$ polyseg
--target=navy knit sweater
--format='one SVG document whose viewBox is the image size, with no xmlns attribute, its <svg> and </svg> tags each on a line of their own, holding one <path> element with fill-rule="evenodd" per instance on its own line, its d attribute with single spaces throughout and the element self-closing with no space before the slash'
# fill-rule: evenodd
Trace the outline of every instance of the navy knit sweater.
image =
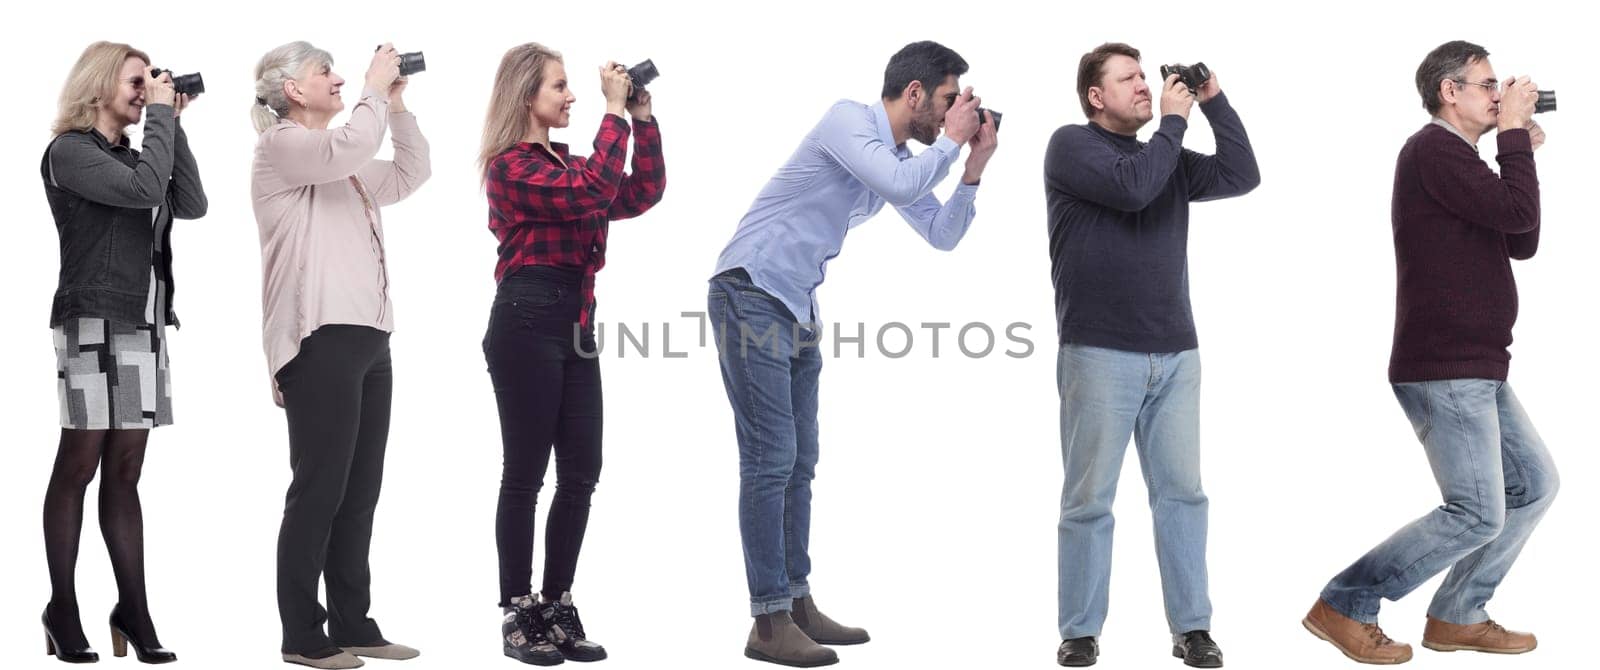
<svg viewBox="0 0 1600 670">
<path fill-rule="evenodd" d="M 1260 184 L 1259 170 L 1244 127 L 1223 93 L 1199 105 L 1215 132 L 1217 155 L 1204 155 L 1181 147 L 1188 121 L 1178 115 L 1165 115 L 1149 143 L 1111 132 L 1093 123 L 1063 126 L 1054 133 L 1047 150 L 1044 169 L 1056 309 L 1061 342 L 1148 353 L 1175 352 L 1198 347 L 1188 292 L 1187 257 L 1188 207 L 1190 202 L 1238 196 Z"/>
</svg>

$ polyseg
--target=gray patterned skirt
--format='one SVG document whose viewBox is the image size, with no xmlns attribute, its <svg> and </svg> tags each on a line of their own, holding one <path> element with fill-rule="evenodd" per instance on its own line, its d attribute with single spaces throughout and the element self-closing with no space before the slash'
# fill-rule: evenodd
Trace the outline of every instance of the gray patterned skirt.
<svg viewBox="0 0 1600 670">
<path fill-rule="evenodd" d="M 164 325 L 132 325 L 99 318 L 72 318 L 52 330 L 57 360 L 61 424 L 63 428 L 85 430 L 152 428 L 172 423 L 171 395 Z"/>
</svg>

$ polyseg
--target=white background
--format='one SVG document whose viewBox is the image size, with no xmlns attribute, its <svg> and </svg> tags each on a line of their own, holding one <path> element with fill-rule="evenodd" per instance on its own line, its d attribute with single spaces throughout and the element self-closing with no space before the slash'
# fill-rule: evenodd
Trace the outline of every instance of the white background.
<svg viewBox="0 0 1600 670">
<path fill-rule="evenodd" d="M 373 45 L 386 40 L 428 56 L 406 96 L 433 148 L 433 181 L 385 213 L 396 315 L 394 423 L 373 551 L 375 613 L 388 637 L 424 650 L 407 668 L 513 667 L 500 655 L 493 522 L 501 456 L 496 414 L 480 345 L 492 296 L 495 250 L 473 164 L 493 73 L 505 48 L 533 39 L 563 51 L 578 101 L 560 139 L 586 155 L 602 110 L 595 65 L 653 58 L 663 74 L 653 87 L 670 181 L 663 203 L 640 219 L 616 223 L 598 290 L 602 322 L 652 323 L 651 357 L 605 355 L 606 460 L 575 590 L 589 632 L 612 653 L 604 667 L 756 668 L 740 655 L 749 623 L 736 523 L 737 445 L 713 350 L 697 346 L 696 326 L 678 313 L 705 309 L 705 279 L 752 197 L 835 99 L 874 100 L 887 58 L 906 42 L 933 38 L 959 51 L 972 65 L 962 80 L 1007 116 L 970 233 L 952 254 L 933 251 L 890 212 L 854 231 L 819 295 L 827 321 L 849 323 L 1032 323 L 1033 356 L 966 359 L 945 330 L 937 360 L 922 328 L 911 356 L 828 359 L 822 381 L 822 456 L 815 492 L 812 585 L 829 614 L 871 630 L 871 644 L 839 650 L 846 667 L 1051 667 L 1055 647 L 1056 523 L 1060 479 L 1053 316 L 1040 162 L 1051 131 L 1083 120 L 1073 89 L 1079 55 L 1107 39 L 1139 46 L 1152 77 L 1159 63 L 1204 61 L 1213 67 L 1251 135 L 1265 181 L 1252 195 L 1192 208 L 1191 284 L 1205 362 L 1203 441 L 1211 515 L 1210 565 L 1216 636 L 1233 668 L 1336 668 L 1350 663 L 1298 624 L 1326 580 L 1380 539 L 1440 501 L 1422 453 L 1385 381 L 1394 307 L 1389 205 L 1393 160 L 1404 139 L 1428 120 L 1411 82 L 1422 56 L 1450 38 L 1485 44 L 1500 77 L 1525 73 L 1562 94 L 1561 111 L 1539 117 L 1550 138 L 1539 154 L 1545 224 L 1539 256 L 1517 266 L 1522 305 L 1510 378 L 1559 463 L 1566 486 L 1491 608 L 1506 625 L 1539 633 L 1540 650 L 1518 658 L 1417 651 L 1416 667 L 1572 668 L 1592 648 L 1593 376 L 1595 214 L 1587 205 L 1595 146 L 1591 23 L 1550 3 L 1264 5 L 1219 2 L 1035 4 L 997 2 L 693 6 L 668 3 L 437 3 L 63 3 L 10 9 L 3 28 L 11 99 L 1 109 L 9 152 L 0 165 L 12 209 L 1 273 L 8 464 L 0 475 L 0 641 L 10 668 L 57 667 L 41 651 L 37 614 L 49 596 L 38 517 L 59 431 L 47 313 L 55 282 L 57 241 L 36 171 L 62 81 L 84 45 L 98 38 L 130 42 L 179 72 L 203 71 L 209 90 L 183 117 L 210 199 L 210 215 L 174 231 L 181 330 L 171 340 L 177 423 L 153 434 L 143 485 L 151 598 L 162 639 L 191 668 L 279 668 L 273 551 L 288 474 L 284 416 L 271 402 L 260 340 L 259 248 L 248 196 L 253 65 L 268 48 L 299 38 L 330 50 L 354 100 Z M 1123 481 L 1111 611 L 1102 639 L 1104 667 L 1172 667 L 1141 479 L 1131 457 Z M 109 663 L 104 617 L 116 595 L 95 520 L 91 487 L 77 584 L 87 632 Z M 1397 639 L 1418 643 L 1433 582 L 1383 611 L 1382 622 Z M 1211 136 L 1197 108 L 1185 146 L 1210 152 Z M 683 359 L 664 358 L 659 328 L 668 320 Z M 539 554 L 553 474 L 541 500 Z"/>
</svg>

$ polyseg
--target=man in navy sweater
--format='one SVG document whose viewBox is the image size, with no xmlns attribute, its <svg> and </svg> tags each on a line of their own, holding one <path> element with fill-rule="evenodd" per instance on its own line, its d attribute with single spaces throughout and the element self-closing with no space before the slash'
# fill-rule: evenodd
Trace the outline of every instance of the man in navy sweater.
<svg viewBox="0 0 1600 670">
<path fill-rule="evenodd" d="M 1089 124 L 1062 126 L 1051 139 L 1044 162 L 1052 264 L 1060 339 L 1058 374 L 1064 481 L 1059 527 L 1059 664 L 1067 666 L 1090 666 L 1098 659 L 1097 639 L 1106 615 L 1112 547 L 1112 500 L 1129 437 L 1135 440 L 1149 491 L 1166 613 L 1176 655 L 1195 667 L 1221 667 L 1223 654 L 1209 635 L 1211 613 L 1205 559 L 1207 501 L 1200 484 L 1198 436 L 1200 365 L 1188 293 L 1187 246 L 1189 202 L 1242 195 L 1259 184 L 1259 172 L 1246 132 L 1214 76 L 1193 92 L 1174 74 L 1159 84 L 1161 124 L 1147 144 L 1134 136 L 1153 116 L 1154 99 L 1134 47 L 1112 43 L 1091 50 L 1080 62 L 1077 91 Z M 1205 155 L 1182 148 L 1190 111 L 1196 100 L 1212 126 L 1217 143 L 1217 155 Z"/>
<path fill-rule="evenodd" d="M 1484 608 L 1554 497 L 1559 483 L 1551 457 L 1507 383 L 1510 342 L 1518 305 L 1510 259 L 1530 259 L 1539 245 L 1540 205 L 1534 154 L 1545 134 L 1533 120 L 1537 89 L 1525 76 L 1498 82 L 1483 47 L 1456 40 L 1431 51 L 1418 69 L 1416 83 L 1432 121 L 1409 138 L 1398 156 L 1393 194 L 1392 219 L 1398 275 L 1396 321 L 1389 376 L 1395 394 L 1422 443 L 1445 504 L 1404 527 L 1332 579 L 1302 623 L 1355 661 L 1396 664 L 1411 659 L 1410 646 L 1389 639 L 1376 624 L 1381 599 L 1397 600 L 1448 567 L 1450 571 L 1431 602 L 1421 644 L 1433 650 L 1523 653 L 1536 647 L 1534 635 L 1507 630 L 1490 620 Z M 1490 130 L 1496 130 L 1498 176 L 1477 154 L 1477 141 Z"/>
</svg>

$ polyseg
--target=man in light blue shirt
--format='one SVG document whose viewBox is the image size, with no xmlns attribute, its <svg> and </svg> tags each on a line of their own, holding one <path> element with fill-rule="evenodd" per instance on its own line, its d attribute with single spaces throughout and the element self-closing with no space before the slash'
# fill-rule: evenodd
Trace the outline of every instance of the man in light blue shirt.
<svg viewBox="0 0 1600 670">
<path fill-rule="evenodd" d="M 754 623 L 745 653 L 750 658 L 802 668 L 837 662 L 836 653 L 820 644 L 858 644 L 869 640 L 865 630 L 842 626 L 821 614 L 810 597 L 808 544 L 812 479 L 818 455 L 817 412 L 821 354 L 816 344 L 820 321 L 814 292 L 824 279 L 827 263 L 839 253 L 847 232 L 890 203 L 920 236 L 937 249 L 950 250 L 963 238 L 975 214 L 974 201 L 980 176 L 997 145 L 996 124 L 958 79 L 968 66 L 956 52 L 932 41 L 909 44 L 890 59 L 880 102 L 870 106 L 846 100 L 836 103 L 761 191 L 722 254 L 709 288 L 708 313 L 715 325 L 724 383 L 735 416 L 740 455 L 740 526 Z M 959 157 L 961 145 L 972 143 L 961 184 L 943 204 L 931 192 Z M 915 157 L 904 143 L 913 138 L 929 148 Z"/>
</svg>

